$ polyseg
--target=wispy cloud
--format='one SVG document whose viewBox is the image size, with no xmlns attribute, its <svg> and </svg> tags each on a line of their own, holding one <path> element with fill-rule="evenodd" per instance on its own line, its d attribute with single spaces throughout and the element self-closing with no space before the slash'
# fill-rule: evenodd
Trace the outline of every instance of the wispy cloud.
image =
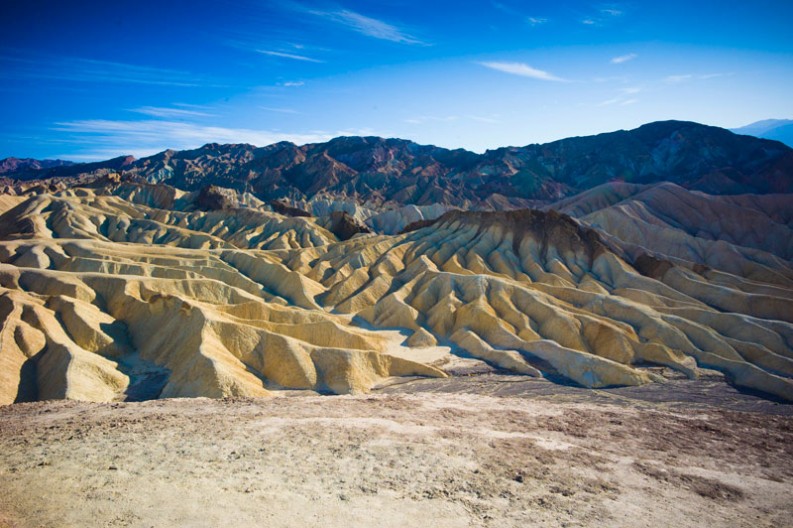
<svg viewBox="0 0 793 528">
<path fill-rule="evenodd" d="M 309 133 L 290 133 L 268 130 L 207 126 L 191 123 L 162 120 L 145 120 L 133 121 L 111 120 L 77 120 L 57 123 L 53 130 L 63 133 L 73 135 L 65 142 L 73 145 L 75 152 L 64 154 L 67 159 L 84 160 L 104 159 L 124 154 L 132 154 L 139 157 L 160 152 L 168 148 L 179 149 L 195 148 L 208 143 L 247 143 L 262 146 L 284 141 L 289 141 L 299 144 L 322 142 L 340 135 L 353 135 L 363 132 L 358 130 L 345 130 L 333 132 L 313 131 Z M 372 131 L 364 131 L 371 135 Z"/>
<path fill-rule="evenodd" d="M 208 80 L 198 78 L 190 72 L 172 69 L 125 63 L 74 57 L 58 57 L 46 55 L 37 55 L 28 57 L 0 57 L 1 78 L 19 78 L 100 83 L 117 83 L 185 87 L 205 86 Z M 14 63 L 14 67 L 2 67 L 3 62 Z"/>
<path fill-rule="evenodd" d="M 456 115 L 442 116 L 423 115 L 409 118 L 404 120 L 405 123 L 412 124 L 423 124 L 429 122 L 452 122 L 456 121 L 460 119 L 460 117 Z"/>
<path fill-rule="evenodd" d="M 710 74 L 698 75 L 698 79 L 704 80 L 708 80 L 709 79 L 734 75 L 731 73 L 712 73 Z"/>
<path fill-rule="evenodd" d="M 258 108 L 265 111 L 285 114 L 289 114 L 298 115 L 303 114 L 296 110 L 289 108 L 275 107 L 259 106 Z"/>
<path fill-rule="evenodd" d="M 515 18 L 523 18 L 530 26 L 534 27 L 542 25 L 548 22 L 547 18 L 536 16 L 527 16 L 526 13 L 521 11 L 501 2 L 491 2 L 491 4 L 495 9 Z"/>
<path fill-rule="evenodd" d="M 280 86 L 287 87 L 301 87 L 305 85 L 305 82 L 301 81 L 288 81 L 280 84 Z"/>
<path fill-rule="evenodd" d="M 634 96 L 642 91 L 642 88 L 638 87 L 628 87 L 620 90 L 620 94 L 613 98 L 603 101 L 595 106 L 602 107 L 615 105 L 626 106 L 638 102 L 638 99 L 631 96 Z"/>
<path fill-rule="evenodd" d="M 595 8 L 596 12 L 591 11 L 583 16 L 580 21 L 583 25 L 592 26 L 603 26 L 608 24 L 615 19 L 622 16 L 626 13 L 621 6 L 616 4 L 604 4 Z"/>
<path fill-rule="evenodd" d="M 323 63 L 324 61 L 301 55 L 270 50 L 257 49 L 256 51 L 261 54 L 276 57 L 306 62 L 319 63 Z"/>
<path fill-rule="evenodd" d="M 152 106 L 145 106 L 133 109 L 131 111 L 153 117 L 164 118 L 182 118 L 205 117 L 212 117 L 215 115 L 209 113 L 197 110 L 190 110 L 182 108 L 154 107 Z"/>
<path fill-rule="evenodd" d="M 349 9 L 320 10 L 307 8 L 293 4 L 298 9 L 344 28 L 372 38 L 403 44 L 418 45 L 426 45 L 428 44 L 410 34 L 404 29 L 390 23 L 364 15 Z"/>
<path fill-rule="evenodd" d="M 664 82 L 671 84 L 676 84 L 684 82 L 690 80 L 694 78 L 694 76 L 690 74 L 678 74 L 676 75 L 671 75 L 664 78 Z"/>
<path fill-rule="evenodd" d="M 610 106 L 619 103 L 622 99 L 623 98 L 616 97 L 601 102 L 595 106 L 601 107 L 608 106 Z"/>
<path fill-rule="evenodd" d="M 491 5 L 496 9 L 511 15 L 519 13 L 516 10 L 509 6 L 501 2 L 491 2 Z"/>
<path fill-rule="evenodd" d="M 498 124 L 502 122 L 495 116 L 461 115 L 435 116 L 433 115 L 421 115 L 402 120 L 406 123 L 417 125 L 425 124 L 430 122 L 441 123 L 448 123 L 463 120 L 467 120 L 489 124 Z"/>
<path fill-rule="evenodd" d="M 634 53 L 631 53 L 623 55 L 612 58 L 610 62 L 613 64 L 621 64 L 632 60 L 638 57 L 638 54 Z"/>
<path fill-rule="evenodd" d="M 664 78 L 663 81 L 668 84 L 678 84 L 690 81 L 699 80 L 706 80 L 733 75 L 733 73 L 712 73 L 708 74 L 685 74 L 671 75 Z"/>
<path fill-rule="evenodd" d="M 469 115 L 464 116 L 468 119 L 482 123 L 491 124 L 500 124 L 503 122 L 495 116 L 489 117 L 487 116 Z"/>
<path fill-rule="evenodd" d="M 480 65 L 494 70 L 514 75 L 546 81 L 564 82 L 564 79 L 542 70 L 534 68 L 524 63 L 512 62 L 479 62 Z"/>
<path fill-rule="evenodd" d="M 616 105 L 621 106 L 625 106 L 637 103 L 639 100 L 635 98 L 626 99 L 618 97 L 616 98 L 610 99 L 602 102 L 595 106 L 602 107 Z"/>
</svg>

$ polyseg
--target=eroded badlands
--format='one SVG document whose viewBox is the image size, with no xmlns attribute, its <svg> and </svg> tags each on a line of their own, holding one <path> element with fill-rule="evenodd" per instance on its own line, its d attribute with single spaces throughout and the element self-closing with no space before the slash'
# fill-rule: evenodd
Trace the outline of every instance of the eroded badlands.
<svg viewBox="0 0 793 528">
<path fill-rule="evenodd" d="M 25 197 L 6 197 L 0 222 L 0 403 L 63 398 L 101 402 L 188 396 L 269 396 L 297 389 L 339 394 L 364 392 L 394 376 L 444 377 L 466 368 L 483 367 L 595 388 L 665 382 L 647 366 L 662 365 L 695 379 L 703 368 L 722 372 L 730 384 L 784 400 L 793 400 L 793 271 L 790 265 L 790 218 L 785 219 L 784 199 L 711 197 L 672 186 L 603 186 L 557 206 L 580 217 L 580 221 L 555 211 L 449 212 L 428 226 L 399 235 L 360 234 L 344 242 L 322 226 L 322 219 L 282 216 L 255 202 L 210 212 L 189 207 L 186 194 L 160 186 L 122 184 L 106 188 L 77 188 Z M 718 233 L 691 232 L 692 214 L 722 216 L 725 210 L 766 218 L 777 227 L 765 237 L 724 219 Z M 667 210 L 676 203 L 664 195 L 710 204 L 710 209 L 687 205 L 688 215 Z M 670 233 L 653 238 L 663 228 Z"/>
</svg>

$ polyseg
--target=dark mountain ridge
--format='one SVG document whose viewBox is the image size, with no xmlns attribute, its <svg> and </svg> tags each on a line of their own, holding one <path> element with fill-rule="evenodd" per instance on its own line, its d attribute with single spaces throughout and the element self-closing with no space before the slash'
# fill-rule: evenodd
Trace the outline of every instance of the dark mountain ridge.
<svg viewBox="0 0 793 528">
<path fill-rule="evenodd" d="M 28 172 L 32 172 L 55 167 L 62 167 L 74 165 L 74 162 L 57 159 L 52 159 L 38 160 L 31 158 L 22 158 L 11 157 L 0 160 L 0 176 L 11 174 L 20 175 Z"/>
<path fill-rule="evenodd" d="M 287 199 L 299 200 L 322 194 L 373 203 L 478 205 L 497 196 L 528 200 L 556 200 L 610 181 L 645 183 L 670 181 L 689 189 L 718 194 L 793 192 L 793 149 L 779 142 L 735 134 L 722 128 L 681 121 L 665 121 L 647 124 L 633 130 L 569 138 L 545 144 L 499 148 L 480 155 L 461 149 L 451 150 L 400 139 L 373 137 L 338 137 L 327 142 L 299 146 L 286 141 L 263 147 L 244 144 L 208 144 L 196 149 L 181 151 L 168 150 L 139 160 L 123 157 L 97 163 L 45 168 L 21 173 L 9 172 L 4 176 L 27 179 L 120 172 L 125 179 L 164 183 L 190 191 L 213 185 L 251 192 L 263 200 Z"/>
</svg>

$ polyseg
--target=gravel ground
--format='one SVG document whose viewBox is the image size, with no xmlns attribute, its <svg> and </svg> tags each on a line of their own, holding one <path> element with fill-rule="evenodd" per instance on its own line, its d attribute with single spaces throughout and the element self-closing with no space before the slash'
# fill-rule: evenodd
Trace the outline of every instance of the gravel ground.
<svg viewBox="0 0 793 528">
<path fill-rule="evenodd" d="M 789 526 L 793 513 L 793 420 L 790 407 L 725 388 L 723 383 L 672 381 L 663 389 L 591 391 L 495 374 L 445 380 L 417 380 L 391 385 L 365 396 L 314 396 L 232 400 L 182 399 L 106 404 L 61 401 L 0 406 L 0 526 L 107 526 L 161 527 L 182 526 L 321 526 L 325 528 L 364 526 L 456 526 L 761 527 Z"/>
</svg>

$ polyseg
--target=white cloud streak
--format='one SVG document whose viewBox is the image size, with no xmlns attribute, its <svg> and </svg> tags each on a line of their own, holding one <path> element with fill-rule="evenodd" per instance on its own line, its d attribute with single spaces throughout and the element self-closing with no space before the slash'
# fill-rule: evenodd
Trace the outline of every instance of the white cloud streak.
<svg viewBox="0 0 793 528">
<path fill-rule="evenodd" d="M 481 123 L 492 124 L 499 124 L 502 122 L 494 117 L 471 115 L 460 116 L 456 115 L 443 116 L 423 115 L 405 119 L 402 121 L 409 124 L 418 125 L 425 124 L 430 122 L 443 123 L 455 122 L 462 119 L 469 120 Z"/>
<path fill-rule="evenodd" d="M 619 56 L 612 58 L 610 62 L 613 64 L 620 64 L 636 59 L 639 55 L 635 53 L 630 53 L 628 54 Z"/>
<path fill-rule="evenodd" d="M 631 97 L 641 92 L 643 88 L 637 87 L 628 87 L 620 90 L 621 94 L 616 97 L 603 101 L 595 106 L 602 107 L 614 105 L 626 106 L 638 102 L 638 99 Z"/>
<path fill-rule="evenodd" d="M 373 38 L 397 43 L 415 45 L 426 45 L 426 43 L 411 35 L 397 26 L 375 18 L 369 17 L 348 9 L 340 9 L 327 11 L 306 9 L 305 11 L 311 14 L 355 32 Z"/>
<path fill-rule="evenodd" d="M 625 13 L 619 6 L 612 4 L 608 4 L 599 8 L 597 14 L 593 14 L 582 19 L 580 22 L 585 25 L 590 26 L 595 26 L 600 27 L 609 24 L 611 20 L 615 19 L 624 15 Z"/>
<path fill-rule="evenodd" d="M 306 62 L 317 63 L 323 63 L 324 61 L 301 55 L 270 50 L 257 49 L 256 52 L 261 54 L 280 58 L 284 58 L 294 60 Z"/>
<path fill-rule="evenodd" d="M 38 55 L 30 57 L 0 57 L 0 64 L 6 61 L 12 61 L 17 65 L 12 68 L 7 68 L 0 74 L 0 78 L 20 78 L 99 83 L 117 83 L 185 87 L 206 86 L 205 82 L 188 72 L 177 70 L 109 61 L 71 57 L 55 57 L 44 55 Z"/>
<path fill-rule="evenodd" d="M 513 75 L 545 81 L 564 82 L 565 80 L 548 72 L 534 68 L 524 63 L 512 62 L 479 62 L 480 65 L 494 70 Z"/>
<path fill-rule="evenodd" d="M 202 111 L 194 110 L 190 110 L 179 108 L 156 107 L 150 106 L 145 106 L 133 109 L 131 111 L 153 117 L 164 118 L 182 118 L 205 117 L 214 117 L 214 114 L 207 113 Z"/>
<path fill-rule="evenodd" d="M 298 115 L 303 114 L 296 110 L 289 108 L 275 107 L 259 106 L 258 108 L 265 111 L 285 114 L 289 114 Z"/>
<path fill-rule="evenodd" d="M 460 117 L 456 115 L 444 116 L 438 116 L 424 115 L 410 118 L 404 120 L 405 123 L 412 124 L 423 124 L 429 122 L 453 122 L 459 120 Z"/>
<path fill-rule="evenodd" d="M 696 75 L 692 74 L 688 74 L 670 75 L 663 79 L 664 82 L 668 84 L 678 84 L 694 80 L 708 80 L 710 79 L 733 75 L 733 73 L 712 73 L 710 74 L 702 74 Z"/>
<path fill-rule="evenodd" d="M 670 84 L 676 84 L 684 82 L 693 79 L 694 76 L 690 74 L 680 74 L 678 75 L 673 75 L 667 76 L 663 81 Z"/>
</svg>

